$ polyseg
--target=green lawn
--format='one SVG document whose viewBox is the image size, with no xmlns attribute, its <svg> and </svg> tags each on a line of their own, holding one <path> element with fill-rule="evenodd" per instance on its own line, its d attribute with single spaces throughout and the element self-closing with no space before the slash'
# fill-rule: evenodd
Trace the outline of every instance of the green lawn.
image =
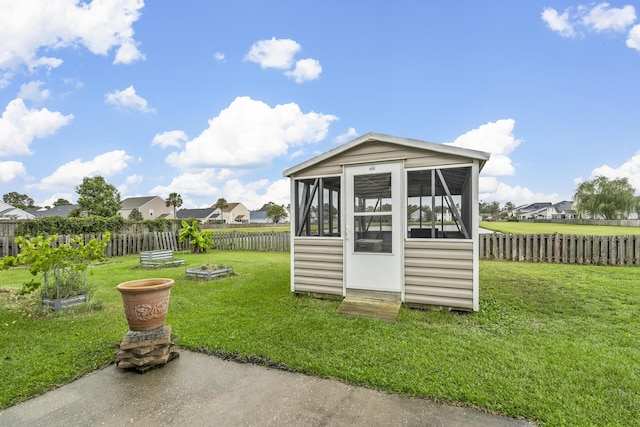
<svg viewBox="0 0 640 427">
<path fill-rule="evenodd" d="M 301 372 L 406 395 L 424 396 L 437 401 L 456 402 L 513 416 L 535 419 L 542 425 L 640 425 L 640 292 L 639 269 L 482 261 L 480 312 L 463 314 L 402 309 L 396 325 L 373 319 L 344 317 L 334 314 L 339 302 L 294 296 L 289 291 L 289 253 L 212 252 L 202 255 L 176 254 L 191 266 L 213 263 L 232 265 L 238 275 L 212 282 L 186 281 L 183 267 L 150 270 L 138 269 L 138 257 L 129 256 L 91 269 L 93 293 L 91 309 L 74 309 L 64 314 L 43 315 L 8 296 L 8 289 L 21 283 L 28 275 L 25 269 L 0 272 L 0 379 L 0 407 L 5 407 L 64 383 L 113 361 L 116 343 L 126 334 L 127 326 L 116 284 L 122 281 L 146 277 L 170 277 L 175 279 L 167 321 L 179 337 L 178 345 L 231 357 L 246 358 L 284 365 Z"/>
<path fill-rule="evenodd" d="M 518 222 L 498 222 L 480 221 L 480 227 L 490 230 L 511 234 L 554 234 L 552 233 L 579 235 L 631 235 L 640 234 L 640 227 L 595 226 L 593 225 L 578 225 L 570 224 L 548 223 Z"/>
</svg>

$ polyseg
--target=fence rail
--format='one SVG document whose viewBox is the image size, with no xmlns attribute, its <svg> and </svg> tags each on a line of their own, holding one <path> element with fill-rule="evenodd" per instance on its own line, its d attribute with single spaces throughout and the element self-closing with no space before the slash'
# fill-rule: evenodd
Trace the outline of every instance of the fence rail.
<svg viewBox="0 0 640 427">
<path fill-rule="evenodd" d="M 576 264 L 607 265 L 627 265 L 640 266 L 640 235 L 614 236 L 589 236 L 558 234 L 525 234 L 519 235 L 494 233 L 479 235 L 479 253 L 481 259 L 494 259 L 516 261 Z"/>
<path fill-rule="evenodd" d="M 490 259 L 553 263 L 602 265 L 621 265 L 640 266 L 640 235 L 616 236 L 587 236 L 560 234 L 524 234 L 520 235 L 494 233 L 479 235 L 479 254 L 481 259 Z M 105 251 L 107 256 L 112 257 L 136 254 L 142 251 L 155 250 L 189 250 L 187 242 L 179 243 L 175 232 L 148 232 L 144 233 L 113 235 Z M 234 231 L 212 233 L 215 248 L 223 250 L 268 251 L 286 252 L 290 250 L 290 232 L 277 232 L 255 233 Z M 17 254 L 19 249 L 13 237 L 0 237 L 0 257 Z M 69 242 L 69 236 L 59 236 L 58 244 Z M 94 236 L 86 235 L 84 239 L 88 240 Z"/>
<path fill-rule="evenodd" d="M 148 232 L 144 233 L 113 235 L 105 250 L 106 255 L 110 257 L 129 255 L 151 250 L 187 250 L 190 246 L 185 242 L 178 242 L 177 234 L 172 232 Z M 215 248 L 223 250 L 270 251 L 290 251 L 290 232 L 277 232 L 257 233 L 235 232 L 224 232 L 212 233 Z M 14 242 L 15 237 L 0 237 L 0 258 L 11 255 L 16 256 L 19 251 L 18 245 Z M 69 242 L 70 236 L 63 235 L 58 238 L 57 245 Z M 96 236 L 92 235 L 84 235 L 85 242 Z"/>
</svg>

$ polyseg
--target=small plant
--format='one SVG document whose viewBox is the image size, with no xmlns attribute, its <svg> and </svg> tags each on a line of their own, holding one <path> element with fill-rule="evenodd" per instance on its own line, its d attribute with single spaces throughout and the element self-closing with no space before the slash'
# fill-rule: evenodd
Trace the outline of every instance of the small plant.
<svg viewBox="0 0 640 427">
<path fill-rule="evenodd" d="M 200 232 L 198 220 L 195 220 L 190 224 L 183 220 L 182 223 L 182 227 L 179 231 L 179 242 L 183 242 L 187 241 L 191 246 L 191 253 L 204 253 L 209 249 L 214 247 L 213 240 L 210 232 Z"/>
<path fill-rule="evenodd" d="M 7 269 L 12 266 L 26 265 L 34 278 L 24 284 L 19 294 L 28 294 L 34 292 L 44 284 L 42 291 L 42 298 L 60 299 L 86 293 L 86 271 L 90 263 L 105 259 L 104 251 L 111 236 L 108 231 L 99 239 L 94 238 L 85 244 L 82 236 L 77 236 L 70 238 L 69 242 L 55 246 L 59 236 L 55 235 L 48 237 L 38 236 L 31 238 L 19 237 L 15 240 L 20 248 L 20 253 L 15 257 L 11 256 L 3 258 L 0 264 L 0 269 Z M 40 273 L 43 281 L 34 280 Z"/>
</svg>

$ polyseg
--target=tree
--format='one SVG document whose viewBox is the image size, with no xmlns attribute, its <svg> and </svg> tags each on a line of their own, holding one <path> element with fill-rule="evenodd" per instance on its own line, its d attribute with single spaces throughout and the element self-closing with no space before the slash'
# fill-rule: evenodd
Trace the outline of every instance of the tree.
<svg viewBox="0 0 640 427">
<path fill-rule="evenodd" d="M 284 206 L 273 204 L 271 204 L 267 209 L 267 218 L 271 219 L 274 223 L 278 223 L 279 222 L 283 219 L 287 217 L 287 212 Z"/>
<path fill-rule="evenodd" d="M 144 220 L 143 219 L 143 216 L 140 211 L 136 208 L 134 208 L 130 213 L 128 217 L 129 220 L 140 221 Z"/>
<path fill-rule="evenodd" d="M 60 198 L 54 202 L 53 205 L 54 207 L 66 205 L 71 205 L 72 203 L 65 199 L 61 198 Z"/>
<path fill-rule="evenodd" d="M 214 208 L 219 209 L 222 211 L 228 207 L 228 203 L 226 199 L 224 198 L 219 198 L 213 206 Z"/>
<path fill-rule="evenodd" d="M 637 209 L 638 201 L 634 196 L 635 190 L 633 186 L 629 183 L 627 178 L 618 178 L 611 180 L 604 176 L 597 176 L 595 179 L 579 184 L 573 196 L 576 209 L 580 216 L 587 213 L 593 217 L 601 216 L 608 220 L 628 216 L 629 213 Z"/>
<path fill-rule="evenodd" d="M 178 193 L 172 192 L 165 201 L 167 207 L 173 206 L 173 213 L 174 213 L 173 217 L 176 218 L 176 208 L 178 208 L 183 205 L 183 201 L 181 197 Z"/>
<path fill-rule="evenodd" d="M 84 177 L 82 184 L 76 187 L 76 191 L 79 196 L 78 200 L 79 210 L 86 213 L 91 216 L 92 215 L 107 217 L 115 216 L 121 208 L 121 203 L 120 194 L 116 187 L 107 183 L 102 176 L 96 176 L 94 177 Z"/>
<path fill-rule="evenodd" d="M 516 207 L 513 203 L 509 201 L 510 202 L 506 202 L 504 206 L 504 210 L 505 210 L 509 212 L 513 211 Z"/>
<path fill-rule="evenodd" d="M 28 208 L 35 207 L 34 200 L 25 194 L 21 194 L 16 192 L 11 192 L 3 195 L 3 201 L 8 204 L 16 208 L 20 209 L 24 209 Z"/>
</svg>

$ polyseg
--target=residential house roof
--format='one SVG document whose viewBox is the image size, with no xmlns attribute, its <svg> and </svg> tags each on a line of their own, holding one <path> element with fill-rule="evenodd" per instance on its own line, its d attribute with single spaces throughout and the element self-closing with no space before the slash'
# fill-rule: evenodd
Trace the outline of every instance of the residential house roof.
<svg viewBox="0 0 640 427">
<path fill-rule="evenodd" d="M 42 211 L 38 211 L 35 213 L 36 217 L 49 217 L 53 216 L 68 217 L 70 212 L 74 209 L 78 208 L 80 206 L 77 204 L 72 204 L 66 205 L 55 206 L 49 209 Z"/>
<path fill-rule="evenodd" d="M 121 209 L 126 210 L 138 208 L 144 205 L 159 196 L 147 196 L 145 197 L 130 197 L 125 199 L 121 201 Z"/>
<path fill-rule="evenodd" d="M 32 219 L 36 216 L 30 213 L 18 208 L 16 208 L 0 200 L 0 220 L 28 219 Z"/>
<path fill-rule="evenodd" d="M 188 209 L 181 209 L 176 212 L 176 217 L 180 219 L 194 218 L 199 219 L 207 218 L 214 219 L 220 216 L 218 213 L 215 213 L 216 209 L 211 207 L 210 208 Z"/>
</svg>

